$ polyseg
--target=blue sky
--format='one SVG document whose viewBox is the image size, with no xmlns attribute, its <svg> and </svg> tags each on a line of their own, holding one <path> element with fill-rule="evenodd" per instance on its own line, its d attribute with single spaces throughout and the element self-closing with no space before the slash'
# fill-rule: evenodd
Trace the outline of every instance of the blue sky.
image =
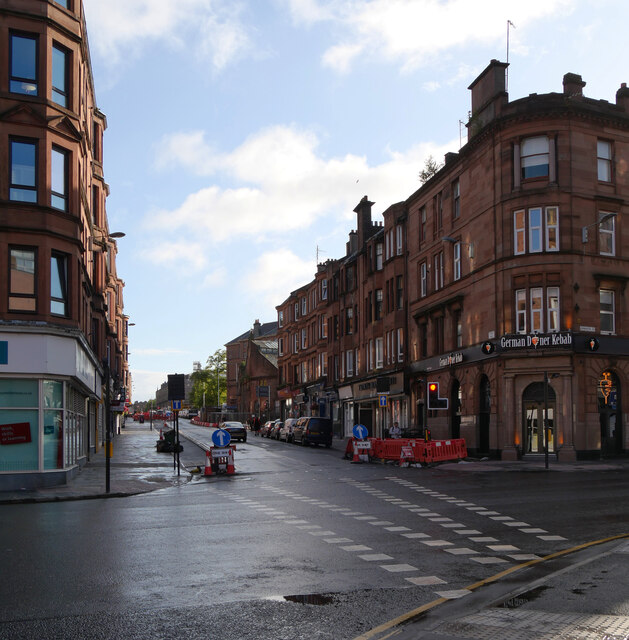
<svg viewBox="0 0 629 640">
<path fill-rule="evenodd" d="M 125 282 L 125 311 L 130 317 L 130 365 L 134 382 L 134 400 L 150 399 L 169 373 L 187 373 L 228 341 L 251 328 L 256 317 L 265 322 L 276 320 L 275 307 L 294 289 L 313 279 L 318 246 L 321 260 L 343 256 L 348 232 L 355 227 L 354 207 L 364 194 L 374 201 L 375 220 L 390 204 L 404 199 L 419 187 L 418 174 L 430 154 L 438 160 L 464 143 L 470 100 L 468 86 L 493 58 L 506 61 L 507 20 L 511 20 L 509 62 L 509 92 L 511 101 L 532 93 L 560 92 L 565 72 L 583 75 L 586 96 L 613 102 L 621 82 L 629 82 L 629 56 L 625 47 L 629 5 L 625 0 L 204 0 L 84 0 L 98 105 L 109 120 L 104 142 L 106 179 L 112 191 L 106 203 L 111 230 L 127 233 L 118 243 L 118 274 Z"/>
</svg>

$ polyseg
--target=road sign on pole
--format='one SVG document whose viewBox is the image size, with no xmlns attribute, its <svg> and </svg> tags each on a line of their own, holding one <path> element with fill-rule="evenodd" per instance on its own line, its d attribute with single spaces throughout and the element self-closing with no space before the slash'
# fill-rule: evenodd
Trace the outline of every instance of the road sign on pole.
<svg viewBox="0 0 629 640">
<path fill-rule="evenodd" d="M 212 433 L 212 440 L 215 446 L 222 447 L 227 447 L 231 440 L 231 434 L 227 431 L 223 429 L 218 429 Z"/>
</svg>

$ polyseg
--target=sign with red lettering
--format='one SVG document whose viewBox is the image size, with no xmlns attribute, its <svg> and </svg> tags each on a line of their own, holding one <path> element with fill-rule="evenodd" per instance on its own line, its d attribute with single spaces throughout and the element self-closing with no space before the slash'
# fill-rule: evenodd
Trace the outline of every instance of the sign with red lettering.
<svg viewBox="0 0 629 640">
<path fill-rule="evenodd" d="M 30 443 L 31 441 L 30 422 L 25 422 L 23 423 L 19 423 L 0 425 L 0 445 L 20 444 L 25 443 Z"/>
</svg>

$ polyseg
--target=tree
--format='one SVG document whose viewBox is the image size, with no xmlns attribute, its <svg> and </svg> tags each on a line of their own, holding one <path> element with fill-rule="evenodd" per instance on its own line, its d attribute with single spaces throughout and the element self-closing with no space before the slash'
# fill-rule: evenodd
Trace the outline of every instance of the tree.
<svg viewBox="0 0 629 640">
<path fill-rule="evenodd" d="M 203 369 L 192 373 L 193 387 L 190 396 L 191 405 L 198 407 L 207 406 L 221 406 L 225 401 L 227 396 L 226 389 L 226 353 L 225 349 L 219 349 L 207 358 L 206 365 Z"/>
<path fill-rule="evenodd" d="M 424 165 L 424 169 L 419 172 L 419 179 L 422 185 L 433 177 L 444 165 L 436 162 L 436 161 L 431 154 L 426 160 Z"/>
</svg>

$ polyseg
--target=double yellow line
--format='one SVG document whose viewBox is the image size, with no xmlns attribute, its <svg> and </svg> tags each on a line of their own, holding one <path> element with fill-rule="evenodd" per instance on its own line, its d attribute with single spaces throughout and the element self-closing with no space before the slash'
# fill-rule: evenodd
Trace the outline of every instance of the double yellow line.
<svg viewBox="0 0 629 640">
<path fill-rule="evenodd" d="M 506 576 L 522 569 L 566 555 L 580 551 L 587 548 L 625 538 L 629 538 L 629 533 L 626 533 L 578 545 L 540 558 L 534 559 L 512 567 L 492 576 L 466 587 L 467 590 L 472 591 L 486 585 L 493 583 Z M 378 640 L 385 640 L 398 634 L 402 631 L 394 628 L 450 600 L 442 597 L 419 607 L 380 625 L 353 639 L 356 640 L 369 640 L 378 636 Z M 379 635 L 391 630 L 387 635 Z"/>
</svg>

